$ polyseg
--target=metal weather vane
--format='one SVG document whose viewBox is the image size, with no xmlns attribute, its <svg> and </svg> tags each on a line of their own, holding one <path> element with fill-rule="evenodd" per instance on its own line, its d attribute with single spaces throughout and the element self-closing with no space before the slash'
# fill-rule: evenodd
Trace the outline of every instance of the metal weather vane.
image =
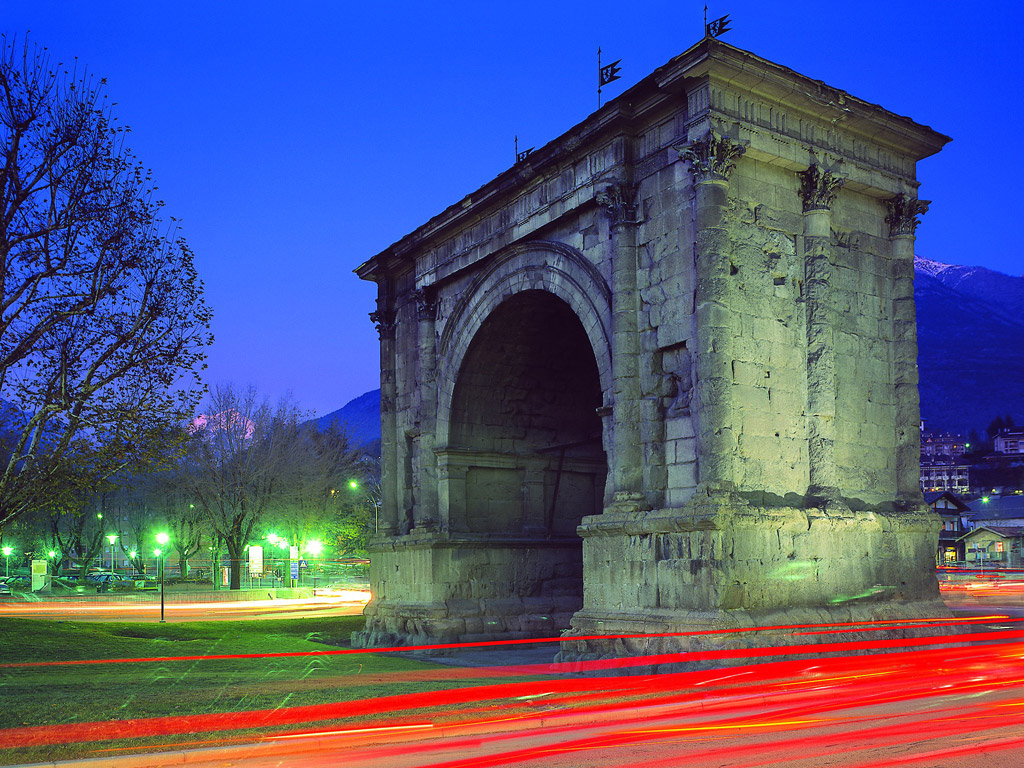
<svg viewBox="0 0 1024 768">
<path fill-rule="evenodd" d="M 704 17 L 705 37 L 717 37 L 731 29 L 729 26 L 730 21 L 728 14 L 710 22 L 707 21 L 707 14 L 708 6 L 704 5 Z"/>
<path fill-rule="evenodd" d="M 601 59 L 601 50 L 599 46 L 598 51 L 598 69 L 599 73 L 598 96 L 598 107 L 600 110 L 601 104 L 602 87 L 620 78 L 618 73 L 621 69 L 619 65 L 621 59 L 615 61 L 608 65 L 602 66 Z"/>
<path fill-rule="evenodd" d="M 518 151 L 518 137 L 516 134 L 515 139 L 515 146 L 516 164 L 520 163 L 528 157 L 533 151 L 534 147 L 529 148 L 522 151 Z"/>
</svg>

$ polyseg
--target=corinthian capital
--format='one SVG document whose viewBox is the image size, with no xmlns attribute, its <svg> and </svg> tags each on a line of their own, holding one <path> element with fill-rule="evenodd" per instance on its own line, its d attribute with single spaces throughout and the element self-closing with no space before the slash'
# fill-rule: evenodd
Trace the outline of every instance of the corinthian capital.
<svg viewBox="0 0 1024 768">
<path fill-rule="evenodd" d="M 837 176 L 831 171 L 821 169 L 818 165 L 814 164 L 804 171 L 797 174 L 801 181 L 801 188 L 800 193 L 803 200 L 803 209 L 805 213 L 813 211 L 829 210 L 833 203 L 839 190 L 846 180 Z"/>
<path fill-rule="evenodd" d="M 676 148 L 681 158 L 689 163 L 696 183 L 715 181 L 727 181 L 730 174 L 735 167 L 736 159 L 745 152 L 745 146 L 726 136 L 721 136 L 712 131 L 705 136 L 683 147 Z"/>
<path fill-rule="evenodd" d="M 395 312 L 385 309 L 379 309 L 369 314 L 370 320 L 375 326 L 381 340 L 390 339 L 394 338 L 396 323 Z"/>
<path fill-rule="evenodd" d="M 890 237 L 903 236 L 913 236 L 919 223 L 918 216 L 927 212 L 931 201 L 909 198 L 901 193 L 890 199 L 885 201 L 889 212 L 886 221 L 890 226 Z"/>
<path fill-rule="evenodd" d="M 436 316 L 437 299 L 435 291 L 433 287 L 430 286 L 414 290 L 411 294 L 412 299 L 416 302 L 419 320 L 434 320 Z"/>
<path fill-rule="evenodd" d="M 634 202 L 637 189 L 636 184 L 616 183 L 605 187 L 598 192 L 595 197 L 596 202 L 608 212 L 612 225 L 631 223 L 636 223 L 636 206 Z"/>
</svg>

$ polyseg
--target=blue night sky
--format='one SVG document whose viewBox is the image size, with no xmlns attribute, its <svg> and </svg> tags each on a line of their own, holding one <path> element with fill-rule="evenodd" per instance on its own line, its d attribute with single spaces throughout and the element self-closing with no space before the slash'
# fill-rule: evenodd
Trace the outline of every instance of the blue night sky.
<svg viewBox="0 0 1024 768">
<path fill-rule="evenodd" d="M 77 60 L 108 81 L 106 91 L 121 122 L 132 126 L 132 150 L 152 171 L 168 214 L 181 219 L 213 308 L 216 341 L 209 353 L 208 382 L 252 383 L 273 400 L 289 391 L 301 406 L 324 414 L 378 385 L 378 341 L 366 314 L 373 309 L 376 288 L 351 274 L 355 267 L 513 164 L 516 133 L 522 147 L 541 146 L 590 114 L 596 107 L 596 48 L 602 46 L 605 63 L 622 58 L 622 79 L 605 88 L 611 99 L 702 37 L 703 2 L 549 2 L 485 3 L 215 2 L 0 0 L 0 32 L 45 44 L 57 61 Z M 1024 273 L 1018 189 L 1024 177 L 1017 137 L 1022 125 L 1022 5 L 1001 1 L 981 6 L 936 2 L 734 2 L 712 4 L 710 18 L 730 13 L 733 27 L 723 40 L 934 128 L 954 139 L 938 156 L 919 163 L 920 197 L 935 201 L 918 232 L 918 254 L 940 261 L 983 266 L 1016 275 Z"/>
</svg>

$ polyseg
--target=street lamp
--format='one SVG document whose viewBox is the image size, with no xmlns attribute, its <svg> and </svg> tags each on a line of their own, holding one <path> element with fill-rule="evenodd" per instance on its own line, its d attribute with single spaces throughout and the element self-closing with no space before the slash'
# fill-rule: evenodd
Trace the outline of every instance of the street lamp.
<svg viewBox="0 0 1024 768">
<path fill-rule="evenodd" d="M 307 554 L 315 558 L 319 558 L 323 550 L 323 544 L 318 540 L 311 540 L 306 545 L 305 550 Z M 316 589 L 316 574 L 313 570 L 313 588 Z M 307 568 L 307 573 L 312 570 Z"/>
<path fill-rule="evenodd" d="M 116 573 L 116 568 L 114 552 L 114 544 L 118 537 L 118 534 L 110 534 L 106 536 L 106 538 L 110 545 L 111 567 L 112 573 Z"/>
<path fill-rule="evenodd" d="M 161 532 L 156 535 L 156 540 L 162 547 L 154 550 L 154 554 L 159 558 L 160 600 L 161 598 L 160 610 L 161 608 L 160 619 L 161 624 L 165 622 L 165 604 L 164 581 L 164 564 L 165 558 L 163 554 L 163 549 L 170 539 L 169 535 L 165 532 Z"/>
<path fill-rule="evenodd" d="M 374 532 L 379 533 L 379 504 L 374 496 L 369 493 L 365 493 L 364 495 L 367 501 L 372 502 L 374 509 Z M 357 479 L 353 479 L 348 482 L 349 489 L 353 490 L 360 490 L 360 484 Z"/>
<path fill-rule="evenodd" d="M 8 546 L 4 546 L 2 549 L 2 552 L 5 558 L 5 576 L 9 576 L 9 558 L 13 551 L 12 547 Z"/>
</svg>

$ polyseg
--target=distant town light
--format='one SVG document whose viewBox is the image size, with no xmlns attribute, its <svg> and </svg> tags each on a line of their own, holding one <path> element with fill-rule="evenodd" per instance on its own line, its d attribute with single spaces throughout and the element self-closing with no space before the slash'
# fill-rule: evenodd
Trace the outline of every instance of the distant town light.
<svg viewBox="0 0 1024 768">
<path fill-rule="evenodd" d="M 988 502 L 989 504 L 990 499 L 988 496 L 984 496 L 983 498 L 982 496 L 982 502 L 987 504 Z"/>
</svg>

